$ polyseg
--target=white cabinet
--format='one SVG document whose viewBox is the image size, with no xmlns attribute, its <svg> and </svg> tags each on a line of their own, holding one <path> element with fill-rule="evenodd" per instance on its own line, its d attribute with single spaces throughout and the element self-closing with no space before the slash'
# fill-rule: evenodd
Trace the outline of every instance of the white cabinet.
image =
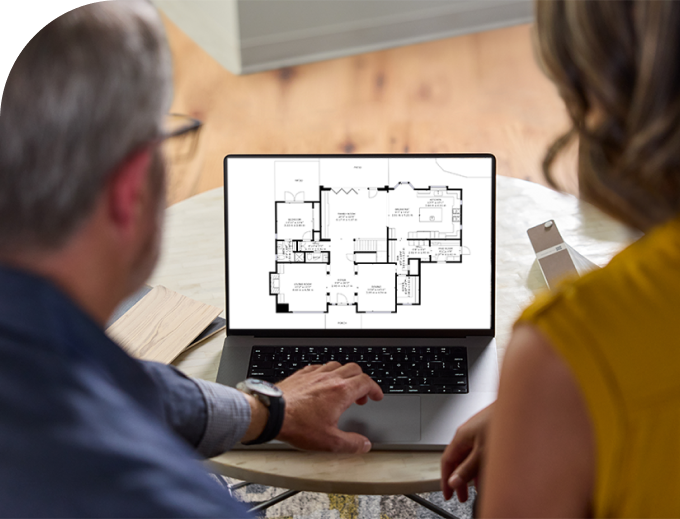
<svg viewBox="0 0 680 519">
<path fill-rule="evenodd" d="M 154 0 L 155 4 L 176 24 L 227 69 L 236 74 L 249 73 L 306 63 L 497 28 L 532 21 L 533 9 L 531 0 Z"/>
</svg>

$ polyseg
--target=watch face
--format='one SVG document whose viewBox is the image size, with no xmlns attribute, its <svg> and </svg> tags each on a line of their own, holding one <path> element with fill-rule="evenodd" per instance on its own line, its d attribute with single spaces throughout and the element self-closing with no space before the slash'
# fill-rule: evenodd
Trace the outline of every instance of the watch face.
<svg viewBox="0 0 680 519">
<path fill-rule="evenodd" d="M 283 394 L 281 390 L 276 386 L 266 381 L 261 380 L 253 378 L 249 378 L 245 380 L 246 387 L 251 391 L 270 397 L 281 397 Z"/>
</svg>

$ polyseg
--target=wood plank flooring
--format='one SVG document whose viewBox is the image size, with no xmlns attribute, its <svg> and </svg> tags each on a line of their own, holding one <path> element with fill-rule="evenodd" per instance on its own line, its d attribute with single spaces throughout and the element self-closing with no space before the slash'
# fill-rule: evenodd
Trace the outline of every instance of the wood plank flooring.
<svg viewBox="0 0 680 519">
<path fill-rule="evenodd" d="M 223 184 L 223 156 L 232 153 L 366 153 L 490 152 L 497 156 L 497 174 L 545 183 L 540 166 L 545 148 L 567 125 L 566 111 L 553 86 L 543 75 L 533 59 L 530 25 L 523 25 L 238 77 L 223 68 L 170 21 L 165 20 L 175 65 L 175 95 L 172 111 L 189 114 L 204 121 L 196 158 L 183 166 L 171 167 L 168 198 L 170 204 Z M 573 175 L 566 175 L 565 185 L 572 191 L 576 190 Z M 574 166 L 566 161 L 564 171 Z"/>
</svg>

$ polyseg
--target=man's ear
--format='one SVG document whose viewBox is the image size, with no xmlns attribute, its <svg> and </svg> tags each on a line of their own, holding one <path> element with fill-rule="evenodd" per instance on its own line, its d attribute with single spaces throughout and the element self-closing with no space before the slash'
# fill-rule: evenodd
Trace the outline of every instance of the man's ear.
<svg viewBox="0 0 680 519">
<path fill-rule="evenodd" d="M 131 154 L 121 163 L 117 167 L 112 174 L 108 183 L 107 191 L 108 199 L 108 215 L 111 223 L 125 233 L 128 231 L 140 213 L 140 207 L 145 201 L 145 188 L 147 184 L 147 178 L 151 163 L 153 153 L 151 147 L 146 147 Z"/>
</svg>

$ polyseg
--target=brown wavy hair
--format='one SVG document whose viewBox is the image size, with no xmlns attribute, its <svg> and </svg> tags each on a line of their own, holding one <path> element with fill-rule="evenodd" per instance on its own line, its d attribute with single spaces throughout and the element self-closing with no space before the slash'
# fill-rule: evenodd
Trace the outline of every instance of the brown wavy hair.
<svg viewBox="0 0 680 519">
<path fill-rule="evenodd" d="M 569 131 L 557 139 L 547 151 L 543 164 L 544 174 L 553 187 L 557 187 L 550 170 L 554 160 L 570 141 L 577 138 L 579 147 L 578 176 L 581 196 L 617 218 L 641 230 L 646 230 L 680 213 L 680 2 L 665 0 L 599 1 L 537 0 L 535 32 L 539 62 L 558 90 L 566 105 L 572 126 Z"/>
</svg>

